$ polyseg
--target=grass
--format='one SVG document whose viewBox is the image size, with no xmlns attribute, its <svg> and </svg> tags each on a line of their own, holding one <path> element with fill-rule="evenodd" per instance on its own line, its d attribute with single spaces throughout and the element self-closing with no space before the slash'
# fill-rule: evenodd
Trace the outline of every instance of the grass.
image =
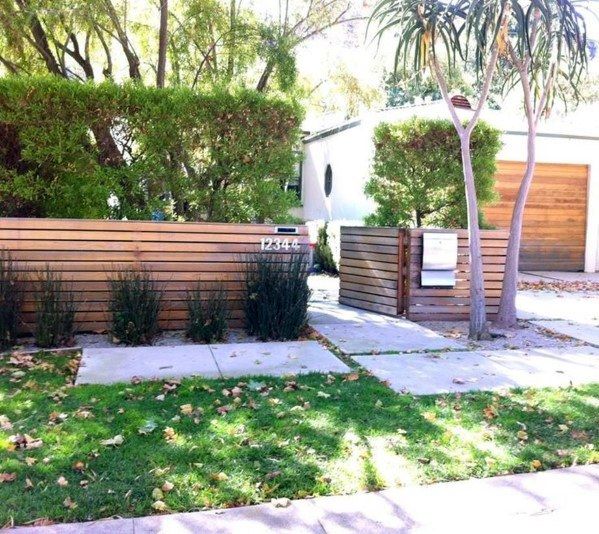
<svg viewBox="0 0 599 534">
<path fill-rule="evenodd" d="M 255 378 L 246 381 L 194 379 L 170 382 L 71 387 L 72 377 L 77 364 L 76 356 L 40 355 L 0 361 L 0 478 L 9 479 L 0 484 L 0 525 L 87 520 L 117 515 L 126 516 L 238 506 L 282 497 L 295 498 L 369 490 L 400 484 L 421 484 L 599 462 L 599 384 L 576 388 L 515 391 L 507 394 L 481 393 L 417 397 L 396 394 L 372 377 L 355 372 L 346 376 L 311 375 L 294 379 Z M 101 443 L 121 435 L 124 442 L 112 446 Z"/>
</svg>

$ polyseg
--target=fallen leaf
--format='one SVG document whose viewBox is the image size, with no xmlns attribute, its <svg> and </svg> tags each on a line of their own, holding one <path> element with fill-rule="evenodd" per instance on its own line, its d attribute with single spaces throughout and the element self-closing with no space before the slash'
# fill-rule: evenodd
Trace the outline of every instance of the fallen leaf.
<svg viewBox="0 0 599 534">
<path fill-rule="evenodd" d="M 67 508 L 72 510 L 73 509 L 77 507 L 77 506 L 76 502 L 72 500 L 70 496 L 67 496 L 63 502 L 63 505 Z"/>
<path fill-rule="evenodd" d="M 174 484 L 168 481 L 165 481 L 161 488 L 163 492 L 167 493 L 173 490 L 174 488 Z"/>
<path fill-rule="evenodd" d="M 171 427 L 166 427 L 163 432 L 164 437 L 167 442 L 171 442 L 175 440 L 177 438 L 177 434 L 173 428 Z"/>
<path fill-rule="evenodd" d="M 161 500 L 157 500 L 152 504 L 152 508 L 155 510 L 160 512 L 165 511 L 167 510 L 167 506 L 166 503 Z"/>
<path fill-rule="evenodd" d="M 6 415 L 0 415 L 0 429 L 5 430 L 11 430 L 12 428 L 12 424 L 9 419 Z"/>
<path fill-rule="evenodd" d="M 349 373 L 351 374 L 346 375 L 344 379 L 344 381 L 357 381 L 359 378 L 359 373 Z"/>
<path fill-rule="evenodd" d="M 103 439 L 100 443 L 105 446 L 119 446 L 123 444 L 124 440 L 123 436 L 121 435 L 117 435 L 112 438 L 104 440 Z"/>
<path fill-rule="evenodd" d="M 517 432 L 517 436 L 519 440 L 524 441 L 528 440 L 528 433 L 523 430 L 521 430 Z"/>
<path fill-rule="evenodd" d="M 16 478 L 16 473 L 0 473 L 0 483 L 4 483 L 13 482 Z"/>
<path fill-rule="evenodd" d="M 430 422 L 435 421 L 437 417 L 435 413 L 433 412 L 427 411 L 422 414 L 424 419 Z"/>
<path fill-rule="evenodd" d="M 331 395 L 322 391 L 318 391 L 317 394 L 318 397 L 325 398 L 329 398 Z"/>
<path fill-rule="evenodd" d="M 68 481 L 64 476 L 60 476 L 57 480 L 57 482 L 56 482 L 59 486 L 64 487 L 68 486 Z"/>
<path fill-rule="evenodd" d="M 531 462 L 531 467 L 536 470 L 542 467 L 542 464 L 540 460 L 536 459 Z"/>
<path fill-rule="evenodd" d="M 191 415 L 193 412 L 193 406 L 190 404 L 185 404 L 180 406 L 180 410 L 182 414 L 187 415 Z"/>
<path fill-rule="evenodd" d="M 157 425 L 155 421 L 151 420 L 147 420 L 142 426 L 138 428 L 138 433 L 142 435 L 146 435 L 151 433 L 152 432 L 157 428 Z"/>
<path fill-rule="evenodd" d="M 164 495 L 161 489 L 159 488 L 154 488 L 151 495 L 154 500 L 162 500 L 164 497 Z"/>
<path fill-rule="evenodd" d="M 291 500 L 287 498 L 278 498 L 276 499 L 272 499 L 271 503 L 277 508 L 285 508 L 290 506 L 291 504 Z"/>
</svg>

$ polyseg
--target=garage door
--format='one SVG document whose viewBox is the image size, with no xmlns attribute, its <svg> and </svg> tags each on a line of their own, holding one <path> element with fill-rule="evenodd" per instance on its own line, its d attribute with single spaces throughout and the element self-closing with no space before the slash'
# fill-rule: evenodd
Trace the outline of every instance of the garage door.
<svg viewBox="0 0 599 534">
<path fill-rule="evenodd" d="M 520 254 L 520 270 L 554 270 L 575 271 L 584 270 L 587 199 L 588 167 L 584 165 L 549 164 L 538 163 L 525 210 L 522 244 Z M 485 208 L 485 214 L 488 222 L 499 228 L 509 228 L 513 205 L 524 170 L 525 163 L 500 161 L 496 178 L 496 188 L 500 198 L 499 202 Z"/>
</svg>

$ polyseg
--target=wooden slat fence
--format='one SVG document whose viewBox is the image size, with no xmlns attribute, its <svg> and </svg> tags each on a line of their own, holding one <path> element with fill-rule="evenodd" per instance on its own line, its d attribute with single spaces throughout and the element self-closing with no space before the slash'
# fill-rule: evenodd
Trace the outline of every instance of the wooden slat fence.
<svg viewBox="0 0 599 534">
<path fill-rule="evenodd" d="M 468 235 L 466 230 L 408 229 L 364 227 L 341 227 L 340 303 L 390 315 L 404 315 L 413 320 L 446 320 L 467 319 L 469 314 L 469 264 Z M 456 271 L 456 286 L 452 288 L 420 288 L 420 274 L 422 262 L 422 233 L 435 232 L 455 232 L 458 236 L 458 263 Z M 482 232 L 482 242 L 487 313 L 491 319 L 497 312 L 505 262 L 508 232 L 501 230 L 487 230 Z"/>
<path fill-rule="evenodd" d="M 357 227 L 341 227 L 340 289 L 339 303 L 351 306 L 391 315 L 395 315 L 402 312 L 402 289 L 398 282 L 402 268 L 404 230 L 395 228 Z"/>
<path fill-rule="evenodd" d="M 409 248 L 407 252 L 407 276 L 406 285 L 408 306 L 406 312 L 408 318 L 412 320 L 467 320 L 469 316 L 469 243 L 467 230 L 454 230 L 458 235 L 458 259 L 456 273 L 456 286 L 452 288 L 420 288 L 420 274 L 422 262 L 422 233 L 437 231 L 426 229 L 410 229 Z M 505 263 L 505 255 L 509 232 L 501 230 L 483 230 L 481 236 L 487 313 L 490 319 L 497 313 Z M 449 230 L 437 230 L 442 233 Z"/>
<path fill-rule="evenodd" d="M 62 273 L 65 280 L 71 282 L 77 304 L 76 329 L 81 332 L 103 332 L 109 328 L 110 320 L 108 280 L 115 272 L 124 268 L 141 267 L 149 270 L 163 292 L 163 307 L 160 317 L 161 329 L 185 329 L 187 316 L 186 292 L 200 280 L 208 290 L 222 283 L 227 291 L 232 326 L 240 326 L 243 321 L 242 303 L 245 254 L 260 251 L 262 238 L 297 239 L 302 250 L 306 251 L 309 243 L 306 226 L 297 226 L 298 235 L 278 234 L 276 225 L 189 223 L 133 221 L 34 219 L 0 218 L 0 247 L 8 250 L 22 272 L 25 294 L 23 310 L 23 333 L 32 332 L 35 311 L 33 274 L 47 266 Z"/>
</svg>

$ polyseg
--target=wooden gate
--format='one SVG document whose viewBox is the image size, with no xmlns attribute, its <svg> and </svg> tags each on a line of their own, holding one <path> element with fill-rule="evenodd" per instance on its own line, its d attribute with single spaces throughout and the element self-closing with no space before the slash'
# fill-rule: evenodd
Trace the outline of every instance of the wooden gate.
<svg viewBox="0 0 599 534">
<path fill-rule="evenodd" d="M 341 227 L 340 291 L 339 303 L 394 316 L 405 314 L 407 318 L 415 320 L 466 320 L 469 315 L 469 254 L 467 230 L 410 229 L 367 227 Z M 422 263 L 422 236 L 424 232 L 456 233 L 458 237 L 458 259 L 456 273 L 456 284 L 454 288 L 423 288 L 420 284 L 420 274 Z M 482 230 L 482 246 L 487 312 L 491 319 L 497 312 L 504 269 L 508 232 L 501 230 Z"/>
</svg>

